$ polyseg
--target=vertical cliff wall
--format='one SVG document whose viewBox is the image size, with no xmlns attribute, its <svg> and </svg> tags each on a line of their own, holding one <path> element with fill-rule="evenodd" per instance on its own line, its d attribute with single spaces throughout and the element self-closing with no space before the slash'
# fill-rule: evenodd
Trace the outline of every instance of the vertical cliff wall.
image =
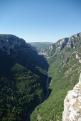
<svg viewBox="0 0 81 121">
<path fill-rule="evenodd" d="M 80 73 L 79 82 L 74 86 L 73 90 L 68 91 L 68 92 L 65 98 L 64 103 L 64 109 L 62 119 L 62 121 L 81 121 L 81 75 Z"/>
</svg>

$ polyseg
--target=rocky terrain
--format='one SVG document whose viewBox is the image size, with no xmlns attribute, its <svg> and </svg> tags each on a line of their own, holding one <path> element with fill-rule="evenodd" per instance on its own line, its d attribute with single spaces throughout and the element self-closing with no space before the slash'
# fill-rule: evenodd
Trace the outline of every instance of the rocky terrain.
<svg viewBox="0 0 81 121">
<path fill-rule="evenodd" d="M 80 72 L 79 82 L 74 86 L 73 90 L 68 91 L 68 92 L 64 101 L 64 106 L 63 117 L 62 121 L 81 121 L 81 74 Z M 78 52 L 76 54 L 76 58 L 79 62 L 80 63 L 81 63 L 81 59 Z"/>
<path fill-rule="evenodd" d="M 79 82 L 74 86 L 73 90 L 69 91 L 68 92 L 66 97 L 64 101 L 64 105 L 63 120 L 61 121 L 81 121 L 81 73 L 80 75 Z"/>
<path fill-rule="evenodd" d="M 78 34 L 75 34 L 70 37 L 63 38 L 59 40 L 55 43 L 47 43 L 43 42 L 45 43 L 40 42 L 32 43 L 30 44 L 33 46 L 38 50 L 39 54 L 43 55 L 48 58 L 54 56 L 54 55 L 59 53 L 59 52 L 65 48 L 70 49 L 77 49 L 81 44 L 81 40 L 80 42 L 81 37 L 81 33 L 76 33 Z"/>
</svg>

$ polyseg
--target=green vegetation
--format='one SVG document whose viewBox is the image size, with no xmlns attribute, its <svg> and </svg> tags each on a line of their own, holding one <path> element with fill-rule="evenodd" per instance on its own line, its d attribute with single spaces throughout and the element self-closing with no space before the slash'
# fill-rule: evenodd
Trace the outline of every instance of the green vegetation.
<svg viewBox="0 0 81 121">
<path fill-rule="evenodd" d="M 72 89 L 73 87 L 78 81 L 79 74 L 81 69 L 80 64 L 76 61 L 75 56 L 76 55 L 72 55 L 68 60 L 68 62 L 64 65 L 60 65 L 60 64 L 58 65 L 57 61 L 51 65 L 49 71 L 49 76 L 50 74 L 52 78 L 53 76 L 50 88 L 52 89 L 52 91 L 48 99 L 43 103 L 37 107 L 32 115 L 31 121 L 38 121 L 37 118 L 38 114 L 41 118 L 41 121 L 60 121 L 62 117 L 63 105 L 64 99 L 66 94 L 68 90 Z"/>
<path fill-rule="evenodd" d="M 79 63 L 77 59 L 76 61 L 76 50 L 81 53 L 81 34 L 77 34 L 77 36 L 73 36 L 69 39 L 67 38 L 59 41 L 51 46 L 51 49 L 48 49 L 47 53 L 49 54 L 48 63 L 46 60 L 42 55 L 38 55 L 38 54 L 35 48 L 26 43 L 24 40 L 19 38 L 12 35 L 0 35 L 0 65 L 0 121 L 52 121 L 61 121 L 62 118 L 63 104 L 65 96 L 68 90 L 72 89 L 74 85 L 78 82 L 79 75 L 81 68 L 80 64 Z M 50 94 L 48 98 L 47 97 L 49 93 L 48 88 L 48 75 L 52 78 L 51 80 L 49 89 L 51 93 Z M 49 73 L 47 76 L 48 66 L 49 68 Z M 70 44 L 67 44 L 67 40 L 68 42 Z M 49 62 L 49 67 L 48 65 Z"/>
<path fill-rule="evenodd" d="M 12 35 L 0 35 L 0 121 L 29 121 L 30 119 L 30 115 L 31 113 L 37 105 L 41 103 L 46 97 L 48 92 L 47 83 L 47 71 L 48 65 L 46 61 L 43 56 L 39 56 L 34 48 L 27 44 L 24 40 L 20 39 L 19 38 Z M 44 62 L 41 62 L 42 61 Z"/>
<path fill-rule="evenodd" d="M 76 61 L 76 50 L 81 53 L 81 46 L 80 48 L 81 38 L 79 37 L 78 37 L 74 38 L 74 39 L 76 43 L 75 46 L 76 46 L 75 48 L 71 47 L 73 48 L 64 47 L 59 51 L 60 50 L 56 48 L 53 49 L 51 53 L 51 56 L 48 61 L 50 66 L 49 67 L 49 74 L 52 78 L 50 85 L 51 93 L 47 100 L 46 100 L 35 109 L 31 116 L 31 121 L 61 121 L 62 119 L 62 115 L 63 109 L 64 99 L 67 93 L 67 91 L 71 90 L 78 81 L 79 80 L 79 76 L 81 68 L 80 64 L 79 63 L 77 59 Z M 57 45 L 57 44 L 58 43 L 54 44 Z M 54 49 L 54 53 L 53 52 Z M 56 52 L 55 50 L 56 49 Z"/>
</svg>

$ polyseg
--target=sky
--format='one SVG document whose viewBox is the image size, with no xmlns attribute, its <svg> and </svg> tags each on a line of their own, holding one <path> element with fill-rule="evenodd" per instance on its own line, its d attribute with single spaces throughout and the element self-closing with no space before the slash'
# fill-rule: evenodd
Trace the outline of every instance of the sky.
<svg viewBox="0 0 81 121">
<path fill-rule="evenodd" d="M 28 42 L 55 42 L 59 39 L 70 36 L 79 32 L 81 32 L 81 0 L 0 0 L 0 34 L 11 34 L 15 35 L 24 39 Z"/>
</svg>

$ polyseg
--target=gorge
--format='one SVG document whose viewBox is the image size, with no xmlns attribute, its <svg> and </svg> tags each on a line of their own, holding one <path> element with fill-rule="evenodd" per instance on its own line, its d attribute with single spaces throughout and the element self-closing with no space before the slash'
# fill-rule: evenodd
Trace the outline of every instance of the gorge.
<svg viewBox="0 0 81 121">
<path fill-rule="evenodd" d="M 67 37 L 59 40 L 55 43 L 46 43 L 46 45 L 42 43 L 40 48 L 40 43 L 33 43 L 32 47 L 31 45 L 21 38 L 17 37 L 13 35 L 3 34 L 0 35 L 0 120 L 3 121 L 61 121 L 62 119 L 62 113 L 64 109 L 63 117 L 63 121 L 66 121 L 66 113 L 69 111 L 66 111 L 66 104 L 68 100 L 71 101 L 69 97 L 69 96 L 71 92 L 71 98 L 73 95 L 74 99 L 74 103 L 77 97 L 75 93 L 79 93 L 80 89 L 80 82 L 79 84 L 78 82 L 78 78 L 81 70 L 80 62 L 81 52 L 81 33 L 77 33 L 79 34 L 72 35 L 71 37 Z M 67 94 L 68 91 L 72 89 L 73 88 L 74 89 Z M 63 104 L 64 102 L 64 98 L 65 100 L 65 104 Z M 67 119 L 67 121 L 70 121 L 70 119 Z M 78 84 L 75 86 L 76 82 Z M 73 111 L 71 109 L 70 113 Z M 50 84 L 50 80 L 52 80 L 51 82 Z M 73 116 L 73 114 L 70 115 Z"/>
</svg>

